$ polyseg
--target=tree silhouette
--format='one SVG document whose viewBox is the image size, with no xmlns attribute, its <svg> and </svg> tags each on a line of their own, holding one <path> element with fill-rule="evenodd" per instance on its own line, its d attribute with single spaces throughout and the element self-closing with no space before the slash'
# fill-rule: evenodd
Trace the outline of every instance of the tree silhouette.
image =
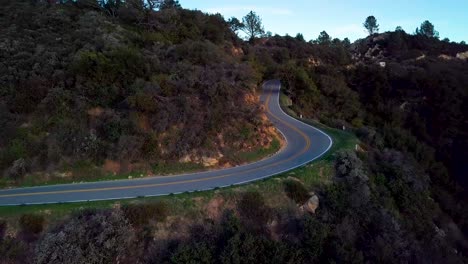
<svg viewBox="0 0 468 264">
<path fill-rule="evenodd" d="M 431 38 L 438 38 L 439 36 L 439 32 L 436 31 L 433 24 L 427 20 L 421 24 L 420 28 L 417 28 L 416 30 L 416 34 L 419 35 L 425 36 Z"/>
<path fill-rule="evenodd" d="M 363 25 L 367 30 L 369 34 L 369 35 L 373 35 L 374 33 L 378 33 L 379 29 L 379 25 L 377 24 L 377 20 L 374 16 L 371 16 L 367 17 Z"/>
<path fill-rule="evenodd" d="M 396 32 L 404 32 L 404 30 L 401 26 L 397 26 L 395 29 Z"/>
<path fill-rule="evenodd" d="M 321 31 L 319 36 L 316 41 L 319 44 L 330 44 L 331 42 L 331 38 L 329 34 L 325 31 Z"/>
<path fill-rule="evenodd" d="M 244 17 L 243 16 L 243 21 L 244 27 L 241 29 L 247 34 L 249 41 L 253 41 L 256 38 L 262 36 L 265 32 L 264 28 L 263 27 L 261 19 L 255 12 L 251 11 Z"/>
<path fill-rule="evenodd" d="M 244 28 L 246 26 L 235 17 L 232 17 L 227 21 L 232 31 L 236 33 L 240 30 Z"/>
<path fill-rule="evenodd" d="M 300 41 L 304 42 L 305 41 L 304 37 L 302 33 L 298 33 L 295 38 Z"/>
</svg>

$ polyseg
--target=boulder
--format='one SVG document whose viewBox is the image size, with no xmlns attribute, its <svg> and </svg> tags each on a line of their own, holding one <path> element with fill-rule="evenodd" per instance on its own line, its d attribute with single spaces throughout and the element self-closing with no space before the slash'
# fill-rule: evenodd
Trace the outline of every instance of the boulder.
<svg viewBox="0 0 468 264">
<path fill-rule="evenodd" d="M 438 56 L 439 59 L 448 60 L 452 60 L 454 57 L 444 54 L 442 54 Z"/>
<path fill-rule="evenodd" d="M 94 107 L 96 108 L 92 108 L 87 111 L 88 115 L 92 116 L 93 117 L 99 117 L 104 113 L 104 109 L 100 107 Z"/>
<path fill-rule="evenodd" d="M 468 51 L 460 53 L 459 52 L 456 56 L 456 58 L 464 60 L 467 60 L 468 58 Z"/>
<path fill-rule="evenodd" d="M 304 210 L 310 213 L 314 214 L 317 209 L 319 206 L 319 199 L 317 195 L 313 194 L 309 199 L 303 206 Z"/>
<path fill-rule="evenodd" d="M 186 155 L 182 157 L 179 159 L 180 164 L 181 163 L 188 163 L 192 162 L 192 159 L 190 155 Z"/>
<path fill-rule="evenodd" d="M 209 157 L 202 157 L 202 160 L 203 166 L 208 167 L 210 167 L 218 165 L 219 161 L 218 159 Z"/>
<path fill-rule="evenodd" d="M 416 61 L 422 60 L 426 58 L 426 56 L 427 55 L 423 54 L 415 59 L 418 60 Z"/>
</svg>

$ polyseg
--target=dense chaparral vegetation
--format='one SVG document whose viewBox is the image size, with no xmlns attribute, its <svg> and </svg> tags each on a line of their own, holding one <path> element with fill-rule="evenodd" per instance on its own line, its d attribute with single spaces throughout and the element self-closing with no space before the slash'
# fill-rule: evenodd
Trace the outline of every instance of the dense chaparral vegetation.
<svg viewBox="0 0 468 264">
<path fill-rule="evenodd" d="M 260 80 L 251 67 L 230 53 L 241 42 L 220 15 L 205 15 L 198 11 L 166 7 L 157 12 L 149 12 L 132 0 L 114 12 L 115 17 L 106 14 L 109 7 L 96 8 L 91 1 L 68 2 L 62 5 L 53 5 L 32 1 L 3 1 L 2 5 L 1 82 L 0 106 L 2 130 L 0 136 L 0 170 L 7 181 L 20 182 L 26 173 L 51 172 L 76 164 L 85 163 L 99 166 L 107 160 L 117 161 L 123 173 L 133 169 L 150 170 L 153 164 L 175 161 L 188 156 L 188 161 L 199 162 L 202 157 L 226 158 L 219 163 L 236 162 L 226 154 L 269 146 L 273 137 L 267 131 L 268 125 L 261 119 L 259 105 L 251 99 Z"/>
<path fill-rule="evenodd" d="M 252 11 L 241 21 L 184 9 L 175 1 L 79 1 L 2 1 L 1 13 L 0 114 L 0 167 L 4 176 L 15 181 L 30 172 L 57 169 L 60 165 L 85 159 L 92 164 L 101 164 L 105 159 L 155 162 L 161 160 L 176 160 L 187 154 L 205 156 L 267 143 L 261 141 L 268 125 L 261 119 L 261 109 L 247 98 L 255 93 L 255 85 L 266 79 L 276 78 L 282 81 L 284 94 L 292 101 L 288 110 L 331 127 L 349 130 L 361 140 L 357 150 L 339 151 L 328 158 L 333 167 L 329 182 L 311 185 L 295 178 L 270 180 L 283 190 L 279 193 L 260 188 L 225 193 L 226 204 L 217 216 L 189 217 L 183 233 L 169 200 L 145 203 L 131 203 L 109 209 L 79 210 L 53 221 L 44 213 L 23 214 L 18 220 L 16 233 L 12 233 L 11 219 L 0 220 L 0 254 L 2 262 L 75 263 L 313 263 L 465 263 L 468 256 L 467 162 L 468 130 L 468 61 L 461 56 L 468 48 L 466 44 L 440 40 L 432 24 L 427 20 L 411 35 L 399 28 L 379 35 L 376 18 L 371 16 L 364 23 L 371 36 L 352 43 L 348 40 L 334 39 L 323 30 L 315 41 L 306 42 L 302 34 L 295 36 L 266 36 L 259 17 Z M 297 208 L 309 199 L 311 190 L 320 198 L 320 205 L 314 215 Z M 247 43 L 234 33 L 246 27 L 245 23 L 252 23 Z M 280 203 L 270 202 L 270 196 L 281 196 Z"/>
</svg>

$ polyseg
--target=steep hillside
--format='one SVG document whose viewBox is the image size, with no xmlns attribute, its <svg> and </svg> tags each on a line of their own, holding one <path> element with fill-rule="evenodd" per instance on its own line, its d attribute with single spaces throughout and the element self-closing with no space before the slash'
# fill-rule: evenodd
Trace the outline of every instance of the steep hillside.
<svg viewBox="0 0 468 264">
<path fill-rule="evenodd" d="M 372 206 L 367 212 L 373 211 L 381 217 L 376 223 L 388 217 L 397 222 L 405 231 L 413 234 L 416 240 L 399 237 L 408 243 L 420 246 L 425 255 L 427 249 L 424 244 L 438 239 L 438 232 L 442 230 L 448 235 L 442 244 L 466 252 L 467 240 L 460 235 L 468 233 L 468 211 L 464 206 L 468 198 L 466 175 L 468 166 L 464 160 L 468 153 L 468 104 L 468 62 L 464 54 L 468 49 L 467 45 L 446 42 L 436 39 L 397 31 L 372 36 L 350 45 L 337 39 L 313 44 L 291 37 L 273 37 L 263 45 L 252 48 L 255 59 L 263 62 L 265 75 L 280 77 L 286 88 L 285 92 L 292 102 L 291 108 L 305 118 L 316 119 L 331 126 L 354 131 L 364 143 L 361 147 L 364 153 L 360 156 L 364 163 L 365 170 L 357 173 L 365 178 L 364 185 L 347 183 L 344 188 L 354 188 L 355 192 L 363 194 L 354 212 L 345 213 L 341 221 L 345 221 L 347 217 L 357 217 L 362 208 Z M 352 230 L 369 230 L 366 222 L 348 228 Z M 415 247 L 410 250 L 419 261 L 426 262 Z M 439 249 L 430 257 L 436 259 L 445 254 Z M 337 174 L 336 183 L 339 187 L 343 182 Z M 371 201 L 364 199 L 368 195 L 372 197 Z M 346 168 L 355 162 L 350 161 Z"/>
<path fill-rule="evenodd" d="M 105 173 L 99 167 L 115 173 L 123 173 L 136 170 L 148 173 L 165 163 L 188 162 L 208 166 L 234 164 L 244 161 L 238 155 L 269 147 L 275 137 L 261 113 L 255 92 L 259 80 L 251 67 L 230 54 L 240 41 L 221 16 L 204 14 L 175 7 L 157 11 L 150 11 L 131 2 L 120 8 L 115 16 L 109 15 L 105 8 L 94 5 L 89 1 L 68 2 L 64 4 L 45 4 L 38 1 L 2 1 L 0 12 L 0 121 L 2 128 L 0 132 L 0 169 L 5 180 L 13 184 L 21 181 L 26 174 L 43 173 L 53 176 L 57 170 L 73 180 L 73 167 L 93 167 L 91 174 Z"/>
<path fill-rule="evenodd" d="M 443 162 L 448 169 L 450 174 L 463 186 L 468 187 L 468 182 L 465 176 L 468 170 L 462 157 L 467 155 L 468 139 L 467 101 L 468 95 L 468 72 L 467 68 L 468 62 L 464 54 L 468 49 L 467 45 L 446 42 L 420 36 L 412 36 L 398 31 L 383 34 L 377 37 L 369 38 L 358 45 L 361 49 L 367 49 L 366 54 L 378 54 L 374 56 L 360 56 L 356 53 L 358 60 L 358 66 L 349 72 L 348 82 L 351 88 L 360 94 L 361 101 L 365 103 L 369 124 L 376 127 L 388 122 L 387 129 L 393 122 L 393 127 L 403 128 L 420 142 L 425 143 L 433 154 L 418 150 L 414 143 L 406 142 L 400 142 L 396 139 L 391 140 L 390 144 L 399 148 L 413 149 L 420 160 L 430 164 L 435 162 L 426 156 L 434 155 L 435 160 Z M 400 132 L 387 131 L 385 134 L 397 136 Z M 385 67 L 376 67 L 374 63 L 385 62 Z"/>
</svg>

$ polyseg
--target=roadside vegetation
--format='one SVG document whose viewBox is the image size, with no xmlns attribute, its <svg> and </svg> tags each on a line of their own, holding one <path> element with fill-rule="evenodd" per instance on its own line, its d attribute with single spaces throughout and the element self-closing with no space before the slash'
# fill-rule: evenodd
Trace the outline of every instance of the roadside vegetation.
<svg viewBox="0 0 468 264">
<path fill-rule="evenodd" d="M 180 194 L 162 197 L 142 198 L 126 200 L 60 204 L 7 207 L 0 207 L 0 215 L 3 220 L 6 234 L 22 231 L 26 228 L 17 220 L 25 216 L 34 219 L 44 219 L 33 225 L 40 226 L 41 232 L 35 235 L 34 243 L 25 243 L 21 240 L 5 240 L 9 247 L 3 249 L 4 256 L 9 256 L 13 259 L 26 260 L 30 257 L 27 253 L 31 246 L 36 245 L 41 254 L 49 255 L 58 248 L 52 249 L 51 245 L 42 243 L 57 243 L 51 241 L 55 237 L 54 233 L 45 234 L 46 230 L 56 230 L 56 224 L 63 223 L 59 229 L 81 228 L 84 223 L 80 222 L 83 217 L 94 219 L 109 219 L 109 217 L 121 217 L 110 227 L 115 228 L 130 228 L 131 233 L 127 233 L 132 242 L 139 245 L 133 245 L 132 249 L 142 250 L 143 245 L 137 242 L 144 233 L 153 230 L 154 238 L 163 240 L 170 239 L 163 234 L 177 232 L 182 237 L 178 238 L 172 237 L 171 242 L 185 244 L 186 238 L 201 227 L 207 225 L 213 228 L 218 224 L 220 229 L 228 223 L 224 221 L 234 221 L 235 234 L 244 236 L 249 234 L 251 230 L 244 230 L 244 225 L 256 226 L 260 229 L 249 235 L 253 243 L 257 243 L 258 235 L 268 231 L 267 223 L 259 224 L 265 221 L 269 222 L 290 210 L 304 215 L 304 211 L 300 207 L 310 198 L 309 191 L 318 191 L 323 187 L 331 184 L 334 173 L 334 158 L 324 157 L 304 167 L 261 181 L 246 185 L 229 187 L 213 191 Z M 163 260 L 169 261 L 173 258 L 178 258 L 180 253 L 174 253 L 164 256 L 155 248 L 159 245 L 150 243 L 148 250 L 143 252 L 139 251 L 140 256 L 131 256 L 124 252 L 117 252 L 126 258 L 135 257 L 144 262 L 148 262 Z M 336 133 L 332 136 L 337 145 L 336 151 L 352 150 L 357 139 L 350 134 L 338 130 L 330 129 Z M 199 252 L 192 252 L 191 244 L 183 246 L 189 251 L 184 253 L 184 264 L 188 259 L 197 259 Z M 79 261 L 88 262 L 97 256 L 88 255 Z M 304 200 L 296 202 L 291 198 L 301 194 Z M 238 218 L 236 210 L 244 210 L 243 218 Z M 78 247 L 71 242 L 62 241 L 66 246 Z M 120 237 L 119 243 L 129 244 L 126 239 Z M 106 227 L 96 226 L 92 228 L 96 232 Z M 80 237 L 82 244 L 92 237 Z M 38 234 L 43 234 L 44 238 L 47 242 L 38 239 Z M 70 255 L 61 255 L 61 260 L 69 259 Z M 255 219 L 249 219 L 252 211 L 256 213 Z M 71 240 L 76 241 L 72 233 L 67 233 Z M 125 230 L 115 230 L 115 235 Z M 226 254 L 231 250 L 238 250 L 226 248 Z M 297 187 L 289 188 L 292 183 Z M 118 227 L 123 223 L 124 227 Z"/>
</svg>

